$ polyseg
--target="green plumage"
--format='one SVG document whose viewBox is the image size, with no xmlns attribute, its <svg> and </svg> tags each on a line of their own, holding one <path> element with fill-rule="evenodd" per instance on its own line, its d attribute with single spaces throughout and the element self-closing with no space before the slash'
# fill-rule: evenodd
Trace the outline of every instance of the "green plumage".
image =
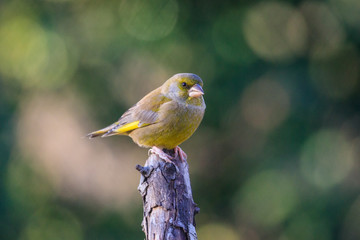
<svg viewBox="0 0 360 240">
<path fill-rule="evenodd" d="M 196 74 L 183 73 L 174 75 L 161 86 L 148 94 L 135 105 L 123 114 L 117 122 L 101 130 L 88 134 L 90 138 L 98 136 L 127 135 L 131 137 L 136 144 L 145 147 L 151 147 L 155 146 L 161 148 L 170 149 L 174 148 L 189 138 L 195 131 L 198 127 L 203 117 L 205 109 L 205 103 L 202 94 L 202 88 L 203 82 Z M 130 123 L 139 122 L 135 127 L 128 131 Z M 125 129 L 127 132 L 122 131 Z"/>
</svg>

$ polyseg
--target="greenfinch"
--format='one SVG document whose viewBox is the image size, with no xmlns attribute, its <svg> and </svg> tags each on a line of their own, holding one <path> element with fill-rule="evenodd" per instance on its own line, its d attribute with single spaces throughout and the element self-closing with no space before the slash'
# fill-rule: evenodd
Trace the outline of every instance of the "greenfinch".
<svg viewBox="0 0 360 240">
<path fill-rule="evenodd" d="M 199 76 L 191 73 L 180 73 L 173 76 L 169 79 L 161 86 L 148 94 L 121 116 L 118 121 L 100 130 L 88 134 L 87 137 L 92 138 L 100 136 L 105 137 L 116 135 L 126 135 L 132 138 L 133 141 L 142 147 L 151 147 L 150 151 L 158 155 L 166 161 L 170 161 L 175 158 L 162 150 L 170 150 L 174 149 L 176 158 L 179 154 L 181 160 L 187 157 L 178 145 L 185 141 L 195 132 L 203 118 L 206 107 L 203 96 L 204 92 L 202 88 L 203 82 Z"/>
</svg>

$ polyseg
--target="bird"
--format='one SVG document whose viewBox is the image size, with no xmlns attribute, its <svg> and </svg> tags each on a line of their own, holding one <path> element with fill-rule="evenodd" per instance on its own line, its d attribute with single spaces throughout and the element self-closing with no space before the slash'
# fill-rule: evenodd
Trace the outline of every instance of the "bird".
<svg viewBox="0 0 360 240">
<path fill-rule="evenodd" d="M 151 148 L 148 153 L 154 153 L 167 162 L 171 162 L 175 158 L 179 156 L 182 161 L 187 158 L 186 153 L 178 146 L 189 138 L 190 138 L 199 126 L 204 116 L 206 106 L 204 100 L 203 81 L 198 75 L 191 73 L 178 73 L 168 79 L 159 87 L 149 93 L 129 109 L 114 123 L 102 129 L 90 133 L 86 136 L 91 139 L 99 136 L 106 137 L 116 135 L 128 135 L 138 145 L 141 147 Z M 173 149 L 174 155 L 169 154 Z"/>
</svg>

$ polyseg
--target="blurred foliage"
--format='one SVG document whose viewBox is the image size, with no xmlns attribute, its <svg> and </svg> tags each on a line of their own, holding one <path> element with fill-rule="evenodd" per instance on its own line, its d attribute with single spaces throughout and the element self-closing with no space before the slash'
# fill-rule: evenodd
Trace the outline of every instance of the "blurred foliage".
<svg viewBox="0 0 360 240">
<path fill-rule="evenodd" d="M 199 239 L 214 239 L 347 240 L 360 239 L 360 97 L 360 0 L 239 1 L 141 0 L 101 1 L 47 0 L 2 0 L 0 7 L 0 239 L 75 239 L 141 239 L 142 202 L 137 190 L 139 175 L 133 166 L 144 163 L 147 151 L 138 147 L 124 136 L 90 141 L 80 138 L 87 133 L 111 123 L 140 98 L 177 72 L 195 72 L 203 79 L 207 109 L 203 122 L 193 137 L 181 146 L 188 153 L 194 198 L 202 210 L 197 217 Z"/>
</svg>

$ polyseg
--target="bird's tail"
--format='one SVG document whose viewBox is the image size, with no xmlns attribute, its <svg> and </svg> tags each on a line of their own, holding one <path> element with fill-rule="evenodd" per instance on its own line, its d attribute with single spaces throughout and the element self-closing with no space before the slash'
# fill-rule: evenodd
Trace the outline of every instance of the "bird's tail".
<svg viewBox="0 0 360 240">
<path fill-rule="evenodd" d="M 101 136 L 102 137 L 106 137 L 114 134 L 110 134 L 113 132 L 114 128 L 116 128 L 118 124 L 118 122 L 116 122 L 104 128 L 90 133 L 85 136 L 89 138 L 89 139 Z"/>
<path fill-rule="evenodd" d="M 92 138 L 99 137 L 97 136 L 106 137 L 116 135 L 126 135 L 130 132 L 140 127 L 143 127 L 148 125 L 150 124 L 140 124 L 140 122 L 138 121 L 130 122 L 132 123 L 120 124 L 119 121 L 118 121 L 107 127 L 94 132 L 90 133 L 85 137 Z"/>
</svg>

